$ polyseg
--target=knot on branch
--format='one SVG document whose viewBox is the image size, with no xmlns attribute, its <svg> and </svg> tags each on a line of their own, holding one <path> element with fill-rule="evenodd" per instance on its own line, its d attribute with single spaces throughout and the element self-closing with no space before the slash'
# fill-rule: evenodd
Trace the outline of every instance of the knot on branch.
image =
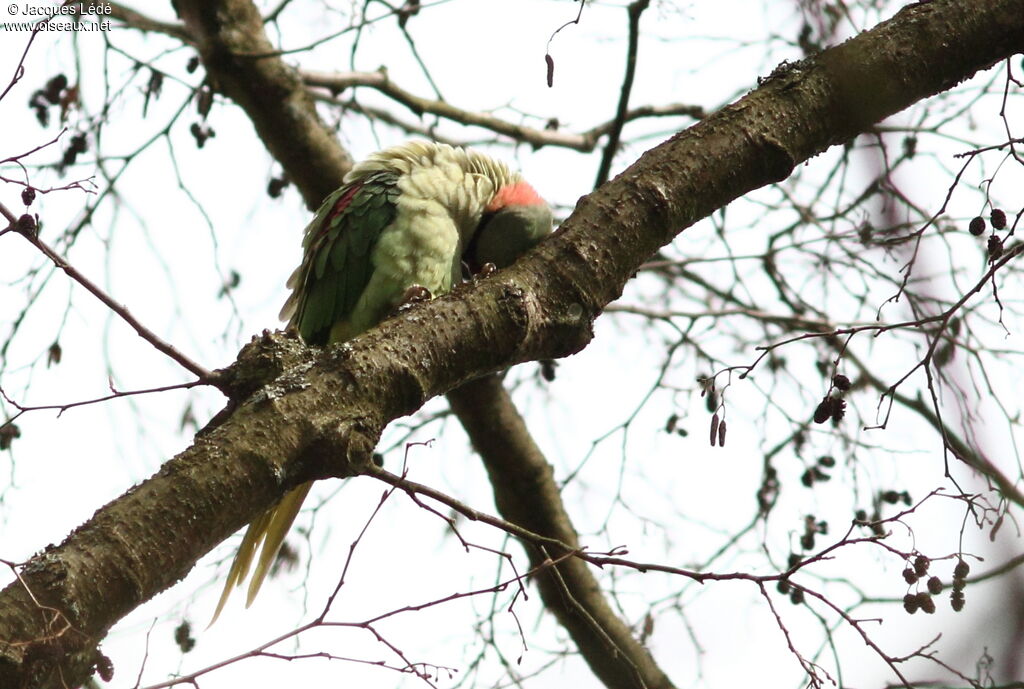
<svg viewBox="0 0 1024 689">
<path fill-rule="evenodd" d="M 789 177 L 796 164 L 793 155 L 772 135 L 761 137 L 761 150 L 763 154 L 761 161 L 767 179 L 773 182 L 781 182 Z"/>
<path fill-rule="evenodd" d="M 253 337 L 249 343 L 243 346 L 236 360 L 226 368 L 217 370 L 214 376 L 214 382 L 234 403 L 238 403 L 250 397 L 257 391 L 283 375 L 287 371 L 305 363 L 309 356 L 309 351 L 294 331 L 274 331 L 264 330 L 261 335 Z"/>
<path fill-rule="evenodd" d="M 600 314 L 600 310 L 591 308 L 582 300 L 568 302 L 551 317 L 551 340 L 554 346 L 548 350 L 553 358 L 562 358 L 582 351 L 594 337 L 593 324 L 596 317 Z"/>
<path fill-rule="evenodd" d="M 373 465 L 373 454 L 380 434 L 374 431 L 371 425 L 356 419 L 318 428 L 313 438 L 300 453 L 299 464 L 309 475 L 301 478 L 308 480 L 330 478 L 346 478 L 366 473 Z"/>
<path fill-rule="evenodd" d="M 537 289 L 532 283 L 532 276 L 523 274 L 523 288 L 516 284 L 504 284 L 497 302 L 515 324 L 520 352 L 526 351 L 529 358 L 561 358 L 581 351 L 593 339 L 593 322 L 601 312 L 600 299 L 584 287 L 577 266 L 592 266 L 594 253 L 591 246 L 585 249 L 576 244 L 569 244 L 551 261 L 555 266 L 545 278 L 557 283 L 552 289 Z"/>
</svg>

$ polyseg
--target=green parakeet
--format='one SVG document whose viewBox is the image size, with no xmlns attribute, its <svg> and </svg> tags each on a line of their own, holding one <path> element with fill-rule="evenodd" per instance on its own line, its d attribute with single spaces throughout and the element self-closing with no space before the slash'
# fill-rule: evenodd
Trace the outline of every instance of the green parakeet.
<svg viewBox="0 0 1024 689">
<path fill-rule="evenodd" d="M 423 287 L 435 296 L 446 293 L 461 279 L 463 263 L 475 271 L 489 262 L 504 268 L 552 230 L 551 209 L 522 177 L 502 163 L 476 152 L 437 143 L 414 141 L 375 153 L 352 169 L 339 189 L 327 196 L 303 235 L 303 259 L 286 284 L 292 291 L 280 314 L 308 344 L 325 345 L 350 339 L 386 318 L 401 302 L 411 287 Z M 220 614 L 232 589 L 243 582 L 259 549 L 259 556 L 248 590 L 247 607 L 256 596 L 311 486 L 308 482 L 290 491 L 279 503 L 257 517 L 247 529 L 233 563 L 213 619 Z"/>
</svg>

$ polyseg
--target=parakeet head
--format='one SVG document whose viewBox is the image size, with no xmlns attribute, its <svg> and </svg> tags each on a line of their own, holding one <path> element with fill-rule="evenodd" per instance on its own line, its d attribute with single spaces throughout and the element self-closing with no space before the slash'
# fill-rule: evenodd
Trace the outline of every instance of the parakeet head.
<svg viewBox="0 0 1024 689">
<path fill-rule="evenodd" d="M 517 181 L 498 190 L 488 204 L 472 242 L 465 255 L 467 261 L 475 272 L 486 263 L 492 263 L 499 268 L 507 267 L 521 255 L 552 231 L 553 217 L 550 207 L 527 182 Z"/>
</svg>

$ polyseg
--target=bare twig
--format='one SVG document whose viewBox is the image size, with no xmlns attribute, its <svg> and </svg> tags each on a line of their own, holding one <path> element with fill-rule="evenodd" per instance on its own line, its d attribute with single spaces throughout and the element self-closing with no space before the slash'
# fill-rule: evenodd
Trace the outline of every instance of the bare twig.
<svg viewBox="0 0 1024 689">
<path fill-rule="evenodd" d="M 82 7 L 109 7 L 111 11 L 109 16 L 120 21 L 125 26 L 146 33 L 158 33 L 170 36 L 190 45 L 194 45 L 194 39 L 183 24 L 159 21 L 151 18 L 136 10 L 117 2 L 112 2 L 108 0 L 89 0 L 91 1 L 77 3 Z"/>
<path fill-rule="evenodd" d="M 0 386 L 0 396 L 18 410 L 18 414 L 7 420 L 8 422 L 27 412 L 47 410 L 57 410 L 59 416 L 69 409 L 100 403 L 114 399 L 190 388 L 205 384 L 201 379 L 184 383 L 141 389 L 124 391 L 112 390 L 111 394 L 89 399 L 66 403 L 59 403 L 40 405 L 23 405 L 12 399 Z"/>
<path fill-rule="evenodd" d="M 641 15 L 647 9 L 650 0 L 636 0 L 628 6 L 629 28 L 629 38 L 624 75 L 616 114 L 612 122 L 612 126 L 609 132 L 595 182 L 595 188 L 600 186 L 606 182 L 610 173 L 612 162 L 619 148 L 621 132 L 625 122 L 636 70 L 637 56 L 639 41 L 639 26 Z"/>
<path fill-rule="evenodd" d="M 122 305 L 118 303 L 98 286 L 49 247 L 33 231 L 19 231 L 19 233 L 72 279 L 77 282 L 119 316 L 135 330 L 137 334 L 153 346 L 199 378 L 199 383 L 214 384 L 215 378 L 213 373 L 193 361 L 170 344 L 164 341 L 140 322 Z M 17 220 L 10 211 L 0 204 L 0 212 L 17 228 Z"/>
<path fill-rule="evenodd" d="M 550 145 L 583 152 L 594 151 L 600 138 L 614 129 L 616 119 L 577 134 L 564 132 L 556 128 L 543 130 L 507 121 L 490 114 L 465 110 L 443 101 L 420 97 L 395 84 L 384 69 L 374 72 L 346 72 L 328 73 L 312 71 L 302 71 L 303 80 L 308 86 L 324 88 L 336 94 L 353 87 L 372 88 L 410 109 L 417 117 L 429 113 L 459 123 L 483 128 L 537 148 Z M 621 118 L 623 122 L 649 117 L 686 116 L 700 120 L 705 114 L 699 106 L 673 104 L 662 106 L 646 106 L 627 111 Z M 320 100 L 340 105 L 345 104 L 335 96 L 317 96 Z"/>
</svg>

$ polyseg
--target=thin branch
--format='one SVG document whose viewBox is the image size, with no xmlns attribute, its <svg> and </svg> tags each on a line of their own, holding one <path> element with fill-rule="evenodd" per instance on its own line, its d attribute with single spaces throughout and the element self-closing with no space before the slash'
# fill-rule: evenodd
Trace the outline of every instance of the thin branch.
<svg viewBox="0 0 1024 689">
<path fill-rule="evenodd" d="M 420 97 L 395 84 L 384 69 L 374 72 L 342 72 L 328 73 L 304 70 L 301 74 L 304 82 L 309 86 L 328 89 L 334 96 L 313 96 L 322 101 L 343 105 L 335 96 L 348 88 L 363 87 L 372 88 L 405 106 L 416 115 L 432 114 L 463 124 L 483 128 L 538 148 L 551 145 L 583 152 L 594 151 L 601 136 L 614 130 L 616 119 L 580 133 L 568 133 L 555 128 L 543 130 L 510 122 L 486 113 L 469 111 L 439 100 Z M 704 117 L 704 110 L 698 106 L 679 104 L 661 106 L 646 106 L 625 112 L 622 116 L 623 122 L 649 117 L 688 116 L 698 120 Z"/>
<path fill-rule="evenodd" d="M 394 474 L 374 465 L 365 470 L 365 474 L 402 490 L 411 496 L 424 495 L 443 504 L 472 521 L 477 521 L 497 528 L 523 541 L 539 546 L 555 547 L 564 553 L 582 555 L 581 551 L 558 539 L 543 536 L 513 523 L 475 509 L 456 499 L 438 490 Z"/>
<path fill-rule="evenodd" d="M 629 40 L 626 61 L 626 67 L 616 114 L 612 124 L 604 150 L 595 182 L 595 188 L 607 182 L 613 160 L 619 148 L 621 132 L 625 122 L 636 70 L 638 46 L 639 42 L 639 26 L 641 15 L 647 9 L 650 0 L 636 0 L 628 6 L 629 28 Z"/>
<path fill-rule="evenodd" d="M 13 219 L 13 214 L 0 203 L 0 211 L 9 220 L 16 231 L 34 246 L 72 279 L 77 282 L 131 326 L 139 336 L 148 342 L 156 349 L 166 355 L 199 378 L 199 382 L 214 384 L 216 377 L 213 373 L 195 362 L 158 336 L 140 322 L 122 305 L 118 303 L 111 297 L 42 241 L 34 231 L 24 231 L 19 228 L 17 219 Z"/>
<path fill-rule="evenodd" d="M 113 399 L 164 392 L 181 389 L 187 389 L 206 384 L 202 379 L 183 383 L 133 390 L 123 391 L 115 390 L 111 384 L 111 394 L 89 399 L 66 403 L 57 403 L 41 405 L 23 405 L 12 399 L 0 386 L 0 396 L 17 410 L 19 413 L 4 423 L 12 421 L 23 413 L 46 410 L 57 410 L 59 416 L 69 409 L 105 402 Z"/>
<path fill-rule="evenodd" d="M 177 39 L 188 45 L 195 45 L 195 40 L 184 25 L 180 23 L 165 22 L 153 19 L 139 12 L 120 3 L 107 0 L 89 0 L 91 1 L 78 3 L 80 7 L 86 8 L 91 7 L 109 7 L 111 11 L 109 16 L 122 22 L 125 27 L 134 29 L 146 33 L 160 33 Z"/>
</svg>

